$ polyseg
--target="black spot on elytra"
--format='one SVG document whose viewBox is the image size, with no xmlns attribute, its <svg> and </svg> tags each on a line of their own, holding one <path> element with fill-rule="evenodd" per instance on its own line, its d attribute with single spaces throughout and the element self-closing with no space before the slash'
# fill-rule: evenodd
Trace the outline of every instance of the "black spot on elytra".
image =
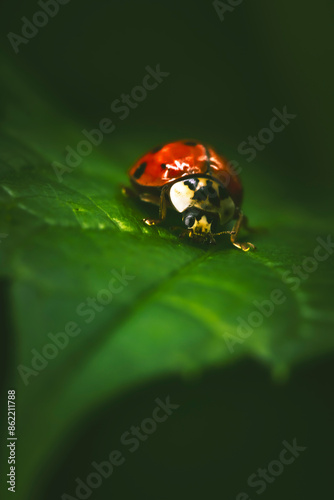
<svg viewBox="0 0 334 500">
<path fill-rule="evenodd" d="M 161 165 L 160 165 L 162 169 L 165 169 L 166 168 L 166 164 L 165 163 L 161 163 Z"/>
<path fill-rule="evenodd" d="M 185 185 L 191 190 L 195 191 L 196 188 L 199 182 L 198 178 L 194 177 L 195 178 L 190 178 L 184 182 L 184 186 Z"/>
<path fill-rule="evenodd" d="M 188 146 L 197 146 L 198 143 L 195 141 L 185 141 L 184 144 Z"/>
<path fill-rule="evenodd" d="M 147 165 L 147 162 L 142 162 L 137 169 L 134 174 L 134 177 L 135 179 L 139 179 L 142 175 L 144 172 Z"/>
<path fill-rule="evenodd" d="M 223 186 L 219 186 L 219 196 L 221 200 L 223 200 L 229 197 L 229 194 L 227 190 Z"/>
<path fill-rule="evenodd" d="M 153 153 L 155 153 L 161 150 L 163 146 L 164 145 L 159 145 L 155 147 L 150 151 Z"/>
</svg>

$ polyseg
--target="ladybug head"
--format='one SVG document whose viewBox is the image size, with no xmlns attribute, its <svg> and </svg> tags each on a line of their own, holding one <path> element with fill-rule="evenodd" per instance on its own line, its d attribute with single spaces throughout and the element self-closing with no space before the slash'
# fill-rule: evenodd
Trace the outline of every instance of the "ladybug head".
<svg viewBox="0 0 334 500">
<path fill-rule="evenodd" d="M 202 236 L 206 237 L 207 235 L 215 232 L 216 225 L 218 221 L 218 217 L 217 213 L 207 212 L 196 207 L 189 207 L 183 214 L 182 219 L 187 229 L 193 234 L 200 237 Z"/>
<path fill-rule="evenodd" d="M 216 233 L 217 227 L 226 223 L 232 218 L 235 208 L 234 203 L 227 191 L 219 182 L 212 178 L 192 176 L 178 181 L 173 184 L 170 189 L 169 194 L 170 201 L 175 210 L 182 213 L 182 219 L 186 227 L 186 232 L 190 237 L 201 240 L 207 240 L 212 241 L 214 235 L 223 234 L 222 232 Z"/>
</svg>

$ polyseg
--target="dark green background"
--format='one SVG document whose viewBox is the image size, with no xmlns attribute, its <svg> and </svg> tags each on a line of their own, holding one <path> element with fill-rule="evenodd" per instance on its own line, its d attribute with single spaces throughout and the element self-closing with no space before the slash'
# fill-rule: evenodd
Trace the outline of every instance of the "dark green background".
<svg viewBox="0 0 334 500">
<path fill-rule="evenodd" d="M 6 66 L 33 82 L 37 90 L 65 113 L 75 118 L 82 128 L 94 128 L 102 117 L 111 117 L 110 102 L 141 83 L 147 65 L 154 67 L 158 64 L 170 74 L 123 122 L 117 122 L 117 130 L 106 140 L 105 149 L 124 171 L 137 156 L 157 143 L 185 137 L 193 137 L 210 143 L 230 158 L 245 162 L 245 179 L 255 184 L 260 176 L 270 179 L 268 190 L 258 199 L 257 224 L 262 225 L 261 214 L 266 212 L 265 200 L 270 197 L 270 189 L 280 193 L 281 204 L 277 208 L 278 221 L 286 199 L 292 209 L 291 220 L 303 209 L 307 225 L 327 216 L 332 195 L 333 170 L 332 27 L 334 4 L 329 0 L 314 2 L 280 0 L 274 2 L 245 0 L 221 22 L 210 1 L 71 1 L 26 45 L 21 45 L 19 55 L 14 53 L 6 37 L 9 31 L 20 33 L 22 15 L 31 18 L 37 7 L 36 1 L 2 1 L 0 16 L 1 38 Z M 169 395 L 180 407 L 135 454 L 127 456 L 127 462 L 91 496 L 97 499 L 150 499 L 219 498 L 234 499 L 240 491 L 247 491 L 252 499 L 258 496 L 246 486 L 248 476 L 277 457 L 282 447 L 281 442 L 295 438 L 308 449 L 261 496 L 270 499 L 305 499 L 324 498 L 331 491 L 332 419 L 331 381 L 333 377 L 332 359 L 328 357 L 296 368 L 285 383 L 272 382 L 269 371 L 254 361 L 247 360 L 228 368 L 209 372 L 191 380 L 169 379 L 139 388 L 107 404 L 79 423 L 67 445 L 67 453 L 61 464 L 55 462 L 51 481 L 40 498 L 57 499 L 65 491 L 72 494 L 74 477 L 87 477 L 92 460 L 104 460 L 127 428 L 150 415 L 156 398 Z M 281 110 L 284 106 L 298 117 L 248 165 L 237 151 L 239 143 L 268 125 L 274 107 Z M 7 87 L 2 112 L 6 117 L 8 101 L 14 100 L 18 81 L 13 78 L 13 88 L 8 90 L 9 72 L 4 74 Z M 13 349 L 13 340 L 8 329 L 7 353 Z M 42 477 L 36 477 L 36 486 L 43 483 Z M 252 197 L 245 182 L 247 200 Z"/>
</svg>

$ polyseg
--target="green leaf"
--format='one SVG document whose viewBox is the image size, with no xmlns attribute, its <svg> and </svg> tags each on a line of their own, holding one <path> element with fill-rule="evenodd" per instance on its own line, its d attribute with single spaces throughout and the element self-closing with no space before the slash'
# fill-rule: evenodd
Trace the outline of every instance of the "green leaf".
<svg viewBox="0 0 334 500">
<path fill-rule="evenodd" d="M 320 222 L 303 200 L 281 199 L 283 185 L 276 173 L 257 166 L 250 173 L 245 166 L 243 177 L 247 195 L 245 209 L 253 225 L 268 227 L 268 233 L 246 236 L 258 246 L 258 252 L 244 253 L 233 248 L 227 238 L 222 238 L 216 247 L 202 246 L 180 239 L 166 227 L 146 227 L 140 221 L 145 215 L 154 214 L 157 209 L 122 196 L 121 183 L 128 184 L 127 170 L 140 154 L 155 143 L 155 138 L 131 138 L 112 147 L 107 138 L 71 172 L 56 176 L 54 162 L 64 165 L 64 152 L 67 145 L 74 147 L 83 137 L 80 131 L 85 127 L 68 118 L 59 104 L 40 97 L 5 68 L 8 83 L 2 91 L 7 97 L 7 117 L 2 129 L 1 176 L 1 233 L 9 236 L 0 239 L 3 285 L 10 298 L 11 319 L 15 336 L 15 351 L 11 376 L 19 388 L 18 411 L 25 426 L 20 432 L 20 490 L 25 492 L 33 488 L 36 476 L 64 453 L 64 438 L 102 402 L 145 381 L 172 374 L 188 377 L 214 366 L 223 366 L 248 355 L 266 364 L 278 377 L 285 377 L 293 365 L 334 350 L 333 314 L 330 300 L 333 280 L 332 251 L 321 250 L 322 260 L 305 261 L 329 235 L 332 222 L 324 217 Z M 45 367 L 26 377 L 19 377 L 17 366 L 32 368 L 32 350 L 42 353 L 51 342 L 49 334 L 57 334 L 69 329 L 69 322 L 75 322 L 80 331 L 76 336 L 67 337 L 67 346 L 49 348 L 50 358 Z M 298 269 L 292 266 L 304 266 L 303 278 L 298 278 Z M 120 290 L 107 293 L 110 282 Z M 113 278 L 125 274 L 123 281 Z M 87 305 L 91 298 L 97 305 Z"/>
</svg>

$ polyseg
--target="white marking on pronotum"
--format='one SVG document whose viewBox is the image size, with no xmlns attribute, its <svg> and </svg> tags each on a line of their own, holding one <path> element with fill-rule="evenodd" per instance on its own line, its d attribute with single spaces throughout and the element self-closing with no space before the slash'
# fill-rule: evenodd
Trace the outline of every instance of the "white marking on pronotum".
<svg viewBox="0 0 334 500">
<path fill-rule="evenodd" d="M 218 206 L 211 203 L 210 196 L 203 200 L 199 199 L 199 200 L 194 199 L 194 194 L 202 188 L 207 186 L 208 179 L 203 177 L 195 177 L 199 180 L 195 190 L 191 189 L 187 184 L 188 184 L 189 179 L 177 181 L 170 187 L 170 199 L 175 209 L 181 213 L 190 207 L 194 207 L 213 213 L 218 213 L 220 218 L 220 223 L 224 224 L 232 218 L 235 210 L 235 205 L 232 199 L 228 197 L 224 199 L 220 199 L 220 205 Z M 220 184 L 212 179 L 210 179 L 210 186 L 220 198 L 219 191 Z"/>
</svg>

